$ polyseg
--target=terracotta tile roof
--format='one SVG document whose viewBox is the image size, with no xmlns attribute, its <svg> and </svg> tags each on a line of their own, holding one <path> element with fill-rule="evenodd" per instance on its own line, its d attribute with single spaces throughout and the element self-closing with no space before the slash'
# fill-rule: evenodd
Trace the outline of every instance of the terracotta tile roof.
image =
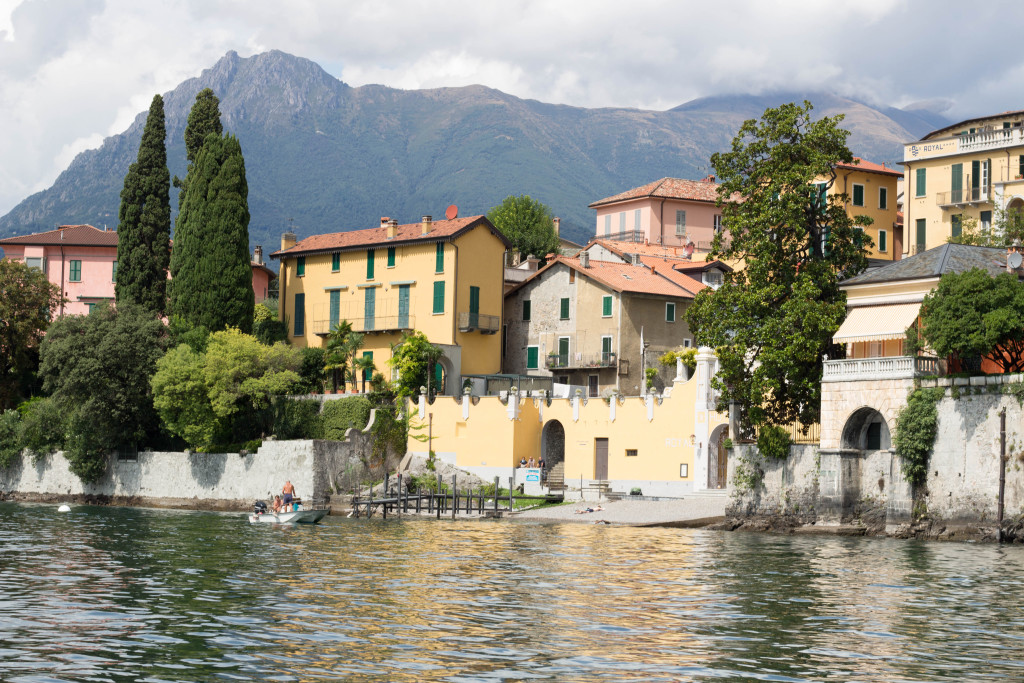
<svg viewBox="0 0 1024 683">
<path fill-rule="evenodd" d="M 710 261 L 702 261 L 704 260 L 693 261 L 677 262 L 672 264 L 673 269 L 687 274 L 700 273 L 712 268 L 717 268 L 725 272 L 733 271 L 733 268 L 718 259 Z"/>
<path fill-rule="evenodd" d="M 676 260 L 690 260 L 685 254 L 683 246 L 669 247 L 661 245 L 653 245 L 636 242 L 625 242 L 595 238 L 587 245 L 596 244 L 626 259 L 628 254 L 639 254 L 645 256 L 654 256 Z"/>
<path fill-rule="evenodd" d="M 623 201 L 647 197 L 697 201 L 713 203 L 717 201 L 719 185 L 712 180 L 689 180 L 666 177 L 643 186 L 632 189 L 619 194 L 596 201 L 588 205 L 591 208 Z"/>
<path fill-rule="evenodd" d="M 647 265 L 633 265 L 628 263 L 590 260 L 588 268 L 583 268 L 578 257 L 574 258 L 559 256 L 507 292 L 506 297 L 559 264 L 563 264 L 572 268 L 582 276 L 591 278 L 602 283 L 614 291 L 638 294 L 646 294 L 686 299 L 692 299 L 695 292 L 682 285 L 683 281 L 693 281 L 680 273 L 673 273 L 668 265 L 656 262 L 653 269 Z M 702 288 L 701 284 L 694 282 L 693 288 Z"/>
<path fill-rule="evenodd" d="M 401 244 L 426 243 L 451 240 L 472 228 L 482 224 L 489 228 L 507 247 L 511 247 L 511 242 L 482 215 L 446 220 L 433 221 L 430 232 L 425 235 L 421 234 L 421 222 L 396 226 L 396 237 L 388 240 L 386 227 L 323 234 L 307 237 L 288 249 L 276 251 L 270 254 L 270 258 L 278 258 L 315 253 L 326 253 L 372 247 L 384 247 Z"/>
<path fill-rule="evenodd" d="M 675 263 L 666 261 L 659 257 L 640 256 L 640 259 L 642 264 L 650 268 L 655 268 L 657 273 L 664 276 L 693 295 L 707 287 L 703 282 L 675 269 Z"/>
<path fill-rule="evenodd" d="M 50 231 L 0 239 L 0 245 L 53 245 L 80 246 L 118 246 L 118 233 L 114 231 L 101 230 L 89 225 L 64 225 Z"/>
<path fill-rule="evenodd" d="M 836 165 L 836 169 L 856 170 L 898 177 L 903 177 L 903 171 L 887 167 L 883 164 L 879 164 L 862 159 L 858 157 L 854 157 L 854 163 L 850 164 L 841 163 Z"/>
</svg>

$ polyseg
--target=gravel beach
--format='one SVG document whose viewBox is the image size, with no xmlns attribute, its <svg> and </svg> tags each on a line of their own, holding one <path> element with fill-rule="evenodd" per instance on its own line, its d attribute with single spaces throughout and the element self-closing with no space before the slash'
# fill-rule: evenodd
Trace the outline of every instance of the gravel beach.
<svg viewBox="0 0 1024 683">
<path fill-rule="evenodd" d="M 533 509 L 515 513 L 509 519 L 532 521 L 582 523 L 605 523 L 640 526 L 651 525 L 688 526 L 699 527 L 723 520 L 728 499 L 724 496 L 696 496 L 688 498 L 665 500 L 630 500 L 606 501 L 599 503 L 580 501 L 558 506 Z"/>
</svg>

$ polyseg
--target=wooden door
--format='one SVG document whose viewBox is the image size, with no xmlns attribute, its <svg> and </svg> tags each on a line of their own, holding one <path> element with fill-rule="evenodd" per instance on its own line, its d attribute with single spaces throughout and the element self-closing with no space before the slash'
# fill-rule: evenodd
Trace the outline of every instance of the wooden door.
<svg viewBox="0 0 1024 683">
<path fill-rule="evenodd" d="M 717 445 L 717 479 L 716 488 L 725 488 L 726 486 L 728 463 L 728 452 L 724 445 L 725 439 L 727 436 L 727 431 L 719 439 Z"/>
<path fill-rule="evenodd" d="M 595 479 L 604 481 L 608 479 L 608 438 L 595 438 Z"/>
</svg>

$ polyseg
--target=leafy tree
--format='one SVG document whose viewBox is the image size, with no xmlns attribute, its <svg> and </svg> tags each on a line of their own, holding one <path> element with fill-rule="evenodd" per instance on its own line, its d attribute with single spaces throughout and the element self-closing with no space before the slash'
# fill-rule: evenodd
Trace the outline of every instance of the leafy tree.
<svg viewBox="0 0 1024 683">
<path fill-rule="evenodd" d="M 263 343 L 269 345 L 281 341 L 287 341 L 287 325 L 277 317 L 276 306 L 272 307 L 263 302 L 254 306 L 253 335 Z"/>
<path fill-rule="evenodd" d="M 810 102 L 766 110 L 760 121 L 748 120 L 741 127 L 729 151 L 711 156 L 720 184 L 718 203 L 732 240 L 727 244 L 717 235 L 709 259 L 743 260 L 744 266 L 726 274 L 723 287 L 701 291 L 686 316 L 699 344 L 717 348 L 721 369 L 713 381 L 720 394 L 718 408 L 724 410 L 730 402 L 738 402 L 748 425 L 814 423 L 819 419 L 822 358 L 845 315 L 845 297 L 837 282 L 865 270 L 870 239 L 854 226 L 871 224 L 869 216 L 848 217 L 844 205 L 849 197 L 840 193 L 826 198 L 814 181 L 824 182 L 829 189 L 836 183 L 836 164 L 853 162 L 846 141 L 849 132 L 838 127 L 842 116 L 812 120 Z"/>
<path fill-rule="evenodd" d="M 118 270 L 115 290 L 117 303 L 135 303 L 163 316 L 167 306 L 167 274 L 170 258 L 170 182 L 165 143 L 166 134 L 163 101 L 161 95 L 155 95 L 152 102 L 139 149 L 137 161 L 130 166 L 124 180 L 119 211 Z"/>
<path fill-rule="evenodd" d="M 21 418 L 20 414 L 15 410 L 0 411 L 0 469 L 7 468 L 20 455 L 22 448 L 19 435 Z"/>
<path fill-rule="evenodd" d="M 38 350 L 51 316 L 61 303 L 60 288 L 49 282 L 45 274 L 18 261 L 3 258 L 0 262 L 0 410 L 13 408 L 26 393 L 38 361 Z"/>
<path fill-rule="evenodd" d="M 976 268 L 962 273 L 947 273 L 941 277 L 937 288 L 925 297 L 922 307 L 923 334 L 930 347 L 942 356 L 951 356 L 961 360 L 984 355 L 1006 372 L 1018 372 L 1024 369 L 1024 285 L 1014 273 L 1002 273 L 994 277 L 984 270 Z"/>
<path fill-rule="evenodd" d="M 183 344 L 168 352 L 157 364 L 157 370 L 152 380 L 155 407 L 167 428 L 193 447 L 221 445 L 233 440 L 245 440 L 271 429 L 273 421 L 271 397 L 292 393 L 301 380 L 297 372 L 301 362 L 299 349 L 280 343 L 268 346 L 236 329 L 211 333 L 205 352 L 200 353 Z"/>
<path fill-rule="evenodd" d="M 376 369 L 376 367 L 372 357 L 364 355 L 353 359 L 353 386 L 357 377 L 361 379 L 361 388 L 363 393 L 366 393 L 366 386 L 368 378 L 372 376 Z"/>
<path fill-rule="evenodd" d="M 342 319 L 328 335 L 326 345 L 325 370 L 331 372 L 334 390 L 338 392 L 339 378 L 343 389 L 347 377 L 351 378 L 354 390 L 356 385 L 355 362 L 356 352 L 363 346 L 365 334 L 354 331 L 350 322 Z M 348 370 L 350 362 L 352 369 Z"/>
<path fill-rule="evenodd" d="M 190 172 L 201 148 L 208 135 L 212 133 L 220 136 L 224 130 L 220 119 L 219 100 L 212 89 L 206 88 L 197 94 L 188 118 L 184 135 L 186 146 L 186 156 L 189 163 L 187 172 Z M 181 209 L 184 196 L 185 180 L 176 177 L 174 179 L 174 186 L 183 189 L 179 194 L 179 209 Z M 182 221 L 179 214 L 179 226 Z"/>
<path fill-rule="evenodd" d="M 194 325 L 217 331 L 232 327 L 247 333 L 252 330 L 255 303 L 249 254 L 247 187 L 243 155 L 237 139 L 229 135 L 223 138 L 211 133 L 198 153 L 185 182 L 185 195 L 179 217 L 171 263 L 171 313 Z"/>
<path fill-rule="evenodd" d="M 432 376 L 436 364 L 443 355 L 442 349 L 430 342 L 422 332 L 415 331 L 403 334 L 402 338 L 392 349 L 392 356 L 388 362 L 397 372 L 398 378 L 396 382 L 397 396 L 401 398 L 418 395 L 421 387 L 432 385 L 427 379 Z M 436 387 L 431 387 L 432 391 L 436 391 Z"/>
<path fill-rule="evenodd" d="M 526 195 L 515 196 L 511 195 L 503 200 L 501 204 L 492 208 L 486 216 L 496 228 L 501 231 L 512 244 L 513 248 L 524 256 L 531 255 L 542 257 L 549 253 L 558 253 L 560 245 L 559 238 L 554 231 L 552 212 L 548 207 Z"/>
<path fill-rule="evenodd" d="M 313 393 L 323 393 L 326 380 L 326 350 L 322 347 L 304 347 L 300 349 L 301 359 L 299 373 L 301 380 L 299 386 L 295 389 L 300 393 L 306 394 Z"/>
<path fill-rule="evenodd" d="M 1005 247 L 1024 242 L 1024 214 L 1020 210 L 996 208 L 993 221 L 987 226 L 981 225 L 977 218 L 969 217 L 963 218 L 961 224 L 961 234 L 948 238 L 947 242 L 970 245 L 996 247 Z"/>
<path fill-rule="evenodd" d="M 69 459 L 73 471 L 85 481 L 91 481 L 104 472 L 107 453 L 121 444 L 143 444 L 158 434 L 159 424 L 153 405 L 150 380 L 168 344 L 167 330 L 156 314 L 140 306 L 125 304 L 117 307 L 99 306 L 88 316 L 65 316 L 51 325 L 41 349 L 40 374 L 48 391 L 64 416 L 69 443 Z"/>
</svg>

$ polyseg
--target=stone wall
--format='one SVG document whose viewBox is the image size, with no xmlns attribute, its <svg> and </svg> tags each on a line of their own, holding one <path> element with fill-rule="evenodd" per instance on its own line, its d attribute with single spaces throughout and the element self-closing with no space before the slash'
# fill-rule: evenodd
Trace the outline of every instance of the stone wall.
<svg viewBox="0 0 1024 683">
<path fill-rule="evenodd" d="M 89 501 L 159 507 L 214 509 L 248 509 L 255 499 L 264 499 L 280 491 L 286 480 L 291 480 L 298 496 L 309 502 L 321 502 L 334 492 L 350 491 L 363 474 L 363 462 L 370 445 L 370 435 L 350 430 L 346 441 L 266 441 L 257 452 L 243 455 L 236 453 L 139 452 L 137 460 L 110 459 L 105 475 L 95 484 L 84 485 L 68 468 L 67 460 L 59 452 L 34 461 L 29 454 L 0 473 L 0 492 L 6 499 L 45 501 Z"/>
</svg>

